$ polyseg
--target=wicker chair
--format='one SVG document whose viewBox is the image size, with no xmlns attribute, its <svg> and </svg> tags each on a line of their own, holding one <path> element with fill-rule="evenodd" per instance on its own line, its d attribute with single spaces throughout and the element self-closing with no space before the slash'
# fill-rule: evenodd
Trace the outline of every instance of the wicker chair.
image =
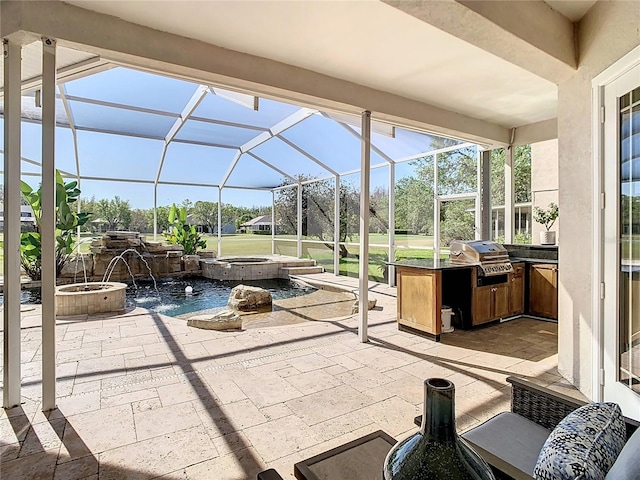
<svg viewBox="0 0 640 480">
<path fill-rule="evenodd" d="M 511 383 L 511 415 L 498 414 L 479 426 L 465 432 L 462 436 L 491 466 L 499 480 L 529 479 L 542 445 L 549 434 L 565 416 L 586 403 L 581 401 L 516 377 L 508 377 L 507 382 Z M 640 425 L 636 421 L 625 418 L 628 439 Z M 416 425 L 421 425 L 422 415 L 414 418 Z"/>
</svg>

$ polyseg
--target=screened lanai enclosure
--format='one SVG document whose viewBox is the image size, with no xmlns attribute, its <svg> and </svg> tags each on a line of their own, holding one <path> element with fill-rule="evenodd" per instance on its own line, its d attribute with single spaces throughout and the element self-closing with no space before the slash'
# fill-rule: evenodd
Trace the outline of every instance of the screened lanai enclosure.
<svg viewBox="0 0 640 480">
<path fill-rule="evenodd" d="M 384 262 L 394 258 L 422 258 L 444 255 L 451 239 L 491 238 L 505 242 L 510 217 L 520 242 L 530 239 L 530 195 L 515 192 L 516 207 L 505 212 L 505 153 L 491 154 L 481 146 L 428 133 L 412 131 L 373 120 L 364 136 L 362 118 L 335 111 L 323 111 L 215 86 L 128 68 L 80 51 L 59 47 L 56 56 L 58 72 L 55 96 L 55 165 L 65 177 L 78 179 L 83 200 L 109 198 L 117 195 L 135 207 L 154 210 L 151 232 L 156 239 L 162 231 L 161 221 L 168 205 L 188 200 L 212 202 L 218 207 L 211 214 L 219 255 L 225 255 L 225 245 L 242 222 L 226 213 L 225 205 L 252 205 L 261 207 L 271 217 L 267 228 L 247 242 L 246 254 L 274 253 L 314 259 L 329 272 L 358 276 L 361 202 L 367 202 L 369 229 L 369 277 L 391 281 Z M 41 43 L 36 42 L 23 48 L 21 177 L 36 187 L 42 174 Z M 362 197 L 363 136 L 368 137 L 369 194 Z M 513 188 L 507 185 L 507 195 L 513 195 Z"/>
<path fill-rule="evenodd" d="M 515 222 L 515 149 L 497 150 L 427 132 L 419 132 L 379 121 L 375 113 L 350 105 L 333 104 L 331 111 L 316 105 L 294 105 L 281 98 L 263 98 L 229 85 L 202 83 L 185 74 L 161 75 L 157 72 L 137 70 L 96 55 L 57 45 L 55 40 L 44 37 L 27 44 L 5 41 L 1 69 L 0 119 L 4 132 L 0 146 L 3 158 L 4 326 L 4 406 L 18 405 L 20 398 L 20 258 L 10 252 L 20 252 L 22 221 L 21 180 L 33 187 L 41 186 L 41 202 L 42 400 L 43 410 L 53 409 L 56 397 L 56 334 L 55 297 L 56 169 L 67 179 L 77 179 L 81 193 L 78 209 L 89 200 L 119 197 L 137 208 L 152 211 L 153 225 L 148 233 L 157 239 L 167 205 L 203 201 L 217 205 L 214 225 L 218 254 L 224 256 L 229 243 L 222 224 L 239 224 L 224 217 L 227 205 L 258 205 L 271 213 L 269 235 L 253 237 L 241 250 L 243 254 L 270 253 L 313 258 L 330 272 L 358 276 L 358 338 L 367 342 L 369 276 L 384 277 L 392 284 L 395 276 L 387 270 L 385 260 L 401 257 L 439 257 L 453 239 L 494 238 L 510 244 L 523 222 Z M 530 198 L 519 197 L 525 209 Z"/>
</svg>

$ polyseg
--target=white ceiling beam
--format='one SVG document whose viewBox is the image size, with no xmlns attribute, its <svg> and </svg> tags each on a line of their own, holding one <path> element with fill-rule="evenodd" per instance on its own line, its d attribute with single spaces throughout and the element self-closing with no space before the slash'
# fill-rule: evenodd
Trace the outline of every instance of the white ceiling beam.
<svg viewBox="0 0 640 480">
<path fill-rule="evenodd" d="M 198 87 L 186 104 L 179 116 L 169 130 L 165 138 L 165 142 L 167 145 L 174 139 L 191 115 L 199 105 L 207 94 L 208 90 L 207 86 L 199 85 Z"/>
<path fill-rule="evenodd" d="M 203 141 L 190 140 L 180 139 L 174 139 L 172 143 L 181 143 L 193 145 L 197 145 L 210 147 L 227 149 L 234 150 L 238 150 L 238 146 L 234 145 L 225 144 L 221 144 Z"/>
<path fill-rule="evenodd" d="M 292 148 L 322 168 L 326 170 L 335 176 L 340 174 L 316 158 L 305 150 L 300 147 L 292 142 L 281 135 L 278 135 L 278 139 L 284 142 Z"/>
<path fill-rule="evenodd" d="M 231 175 L 237 164 L 243 152 L 239 149 L 235 155 L 233 159 L 228 168 L 228 169 L 220 183 L 219 188 L 223 188 Z"/>
<path fill-rule="evenodd" d="M 76 96 L 71 95 L 67 95 L 67 100 L 77 102 L 113 108 L 144 113 L 175 118 L 179 118 L 181 114 L 161 110 L 153 109 L 131 105 L 128 105 L 119 103 Z"/>
<path fill-rule="evenodd" d="M 269 129 L 269 131 L 262 133 L 248 141 L 240 147 L 241 152 L 246 153 L 252 150 L 277 135 L 296 125 L 315 113 L 316 110 L 306 108 L 302 108 L 293 113 Z"/>
<path fill-rule="evenodd" d="M 211 86 L 209 90 L 211 94 L 221 97 L 247 108 L 254 109 L 252 110 L 258 111 L 259 107 L 259 101 L 258 97 L 242 93 L 232 91 Z"/>
<path fill-rule="evenodd" d="M 323 111 L 322 115 L 326 117 L 333 120 L 348 132 L 354 136 L 360 141 L 362 141 L 362 137 L 355 129 L 352 125 L 346 123 L 335 118 L 333 114 L 325 113 Z M 381 157 L 389 164 L 394 163 L 393 159 L 390 157 L 376 146 L 372 140 L 370 143 L 370 148 Z M 394 129 L 393 138 L 395 138 L 395 126 Z M 372 131 L 373 129 L 373 121 L 372 123 Z"/>
<path fill-rule="evenodd" d="M 323 113 L 323 116 L 330 118 L 339 123 L 348 125 L 354 127 L 360 127 L 359 122 L 359 118 L 354 116 L 344 114 L 336 112 L 330 112 L 328 113 Z M 395 126 L 387 123 L 372 120 L 371 125 L 373 132 L 393 138 L 395 138 Z"/>
<path fill-rule="evenodd" d="M 252 152 L 248 152 L 248 156 L 249 155 L 266 166 L 287 178 L 293 181 L 296 181 L 296 179 L 287 173 L 273 165 L 257 155 Z"/>
<path fill-rule="evenodd" d="M 190 120 L 206 123 L 226 126 L 245 129 L 250 130 L 260 131 L 261 132 L 268 131 L 269 128 L 252 125 L 234 122 L 231 122 L 203 117 L 191 115 Z"/>
<path fill-rule="evenodd" d="M 542 1 L 514 1 L 509 3 L 506 9 L 504 1 L 450 0 L 433 1 L 429 0 L 408 1 L 404 0 L 382 0 L 387 4 L 416 18 L 539 76 L 557 84 L 567 79 L 576 72 L 578 56 L 574 36 L 574 26 L 571 21 Z"/>
<path fill-rule="evenodd" d="M 0 10 L 4 29 L 6 15 L 12 15 L 13 21 L 8 21 L 4 31 L 13 38 L 18 38 L 26 32 L 38 32 L 57 39 L 59 44 L 99 55 L 112 61 L 209 85 L 232 85 L 239 90 L 251 92 L 263 97 L 278 98 L 324 110 L 334 110 L 358 115 L 364 107 L 376 113 L 376 117 L 394 125 L 460 138 L 482 144 L 507 144 L 509 140 L 509 129 L 501 125 L 384 91 L 273 60 L 239 52 L 135 24 L 113 16 L 98 13 L 61 2 L 0 2 Z"/>
<path fill-rule="evenodd" d="M 57 69 L 58 86 L 72 80 L 104 71 L 114 67 L 98 56 L 96 56 L 83 61 Z M 30 92 L 41 89 L 42 83 L 42 75 L 23 80 L 21 84 L 21 90 L 23 95 Z M 0 98 L 3 98 L 3 91 L 4 87 L 0 85 Z"/>
<path fill-rule="evenodd" d="M 465 148 L 471 147 L 475 147 L 476 145 L 472 143 L 463 143 L 438 149 L 420 153 L 396 159 L 395 158 L 395 162 L 398 163 L 421 158 L 449 152 Z"/>
</svg>

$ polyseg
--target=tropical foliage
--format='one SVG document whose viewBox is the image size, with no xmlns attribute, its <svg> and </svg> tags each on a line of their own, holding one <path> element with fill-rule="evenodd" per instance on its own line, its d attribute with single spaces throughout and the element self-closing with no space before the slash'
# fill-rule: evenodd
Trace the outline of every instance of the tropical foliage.
<svg viewBox="0 0 640 480">
<path fill-rule="evenodd" d="M 188 224 L 188 215 L 186 207 L 178 207 L 174 203 L 168 213 L 169 231 L 162 234 L 169 243 L 174 244 L 182 245 L 184 250 L 184 255 L 191 255 L 195 254 L 198 248 L 206 248 L 206 242 L 198 231 L 196 226 Z"/>
<path fill-rule="evenodd" d="M 78 227 L 85 225 L 89 218 L 89 213 L 78 213 L 72 208 L 79 197 L 80 191 L 76 181 L 65 183 L 59 171 L 56 171 L 55 209 L 56 213 L 56 244 L 55 248 L 56 262 L 56 274 L 60 273 L 74 247 L 74 233 Z M 21 233 L 20 259 L 22 267 L 29 277 L 34 280 L 41 279 L 42 255 L 41 219 L 42 213 L 42 187 L 35 190 L 25 182 L 21 182 L 21 188 L 22 196 L 31 207 L 35 221 L 35 231 Z"/>
</svg>

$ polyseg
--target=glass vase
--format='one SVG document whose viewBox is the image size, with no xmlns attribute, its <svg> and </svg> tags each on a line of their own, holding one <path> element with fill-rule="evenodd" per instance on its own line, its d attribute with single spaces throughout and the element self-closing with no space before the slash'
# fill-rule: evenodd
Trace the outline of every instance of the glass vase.
<svg viewBox="0 0 640 480">
<path fill-rule="evenodd" d="M 425 400 L 423 410 L 422 424 L 419 432 L 396 444 L 390 451 L 385 459 L 383 470 L 383 480 L 461 480 L 465 479 L 482 480 L 495 480 L 492 470 L 486 462 L 463 440 L 457 435 L 455 427 L 455 388 L 453 383 L 445 379 L 433 378 L 425 380 Z"/>
</svg>

